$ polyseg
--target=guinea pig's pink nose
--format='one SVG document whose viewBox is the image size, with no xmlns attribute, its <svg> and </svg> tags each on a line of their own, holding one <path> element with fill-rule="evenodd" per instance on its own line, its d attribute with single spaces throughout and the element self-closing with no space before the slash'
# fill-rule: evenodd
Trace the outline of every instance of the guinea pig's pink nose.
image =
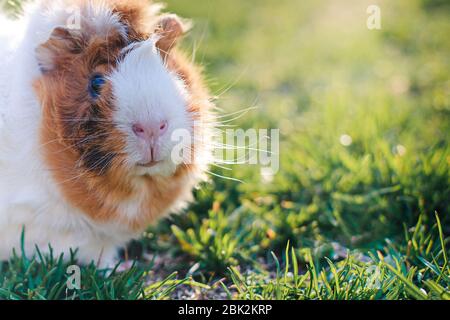
<svg viewBox="0 0 450 320">
<path fill-rule="evenodd" d="M 160 137 L 166 133 L 168 129 L 168 121 L 162 121 L 154 122 L 138 122 L 132 125 L 132 129 L 134 133 L 144 144 L 142 145 L 143 151 L 143 157 L 141 165 L 152 165 L 160 160 L 160 148 L 157 143 Z"/>
<path fill-rule="evenodd" d="M 141 122 L 133 124 L 132 128 L 134 133 L 140 138 L 150 142 L 160 137 L 166 133 L 168 128 L 168 124 L 167 121 L 159 121 L 161 122 L 157 122 L 141 123 Z"/>
</svg>

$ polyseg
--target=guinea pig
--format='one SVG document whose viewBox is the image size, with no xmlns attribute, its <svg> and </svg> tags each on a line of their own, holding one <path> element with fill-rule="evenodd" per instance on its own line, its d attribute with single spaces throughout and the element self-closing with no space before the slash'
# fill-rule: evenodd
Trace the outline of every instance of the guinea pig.
<svg viewBox="0 0 450 320">
<path fill-rule="evenodd" d="M 164 215 L 181 211 L 192 199 L 192 190 L 204 179 L 211 153 L 208 132 L 212 129 L 213 105 L 199 68 L 177 48 L 177 42 L 187 30 L 187 23 L 173 14 L 160 14 L 160 7 L 145 0 L 72 0 L 42 1 L 32 3 L 18 21 L 8 21 L 2 17 L 0 82 L 0 260 L 8 259 L 14 249 L 20 254 L 22 231 L 26 255 L 34 255 L 37 247 L 43 254 L 52 248 L 54 254 L 68 256 L 71 249 L 76 250 L 79 263 L 95 263 L 107 267 L 115 264 L 118 250 L 131 240 L 140 236 L 146 228 Z M 180 132 L 188 133 L 193 139 L 176 140 Z M 182 154 L 177 160 L 173 151 L 181 145 Z"/>
</svg>

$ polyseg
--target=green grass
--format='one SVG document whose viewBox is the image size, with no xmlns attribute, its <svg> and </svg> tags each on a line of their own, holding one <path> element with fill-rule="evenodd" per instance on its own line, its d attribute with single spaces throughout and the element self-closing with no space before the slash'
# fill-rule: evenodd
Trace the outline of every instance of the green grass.
<svg viewBox="0 0 450 320">
<path fill-rule="evenodd" d="M 450 8 L 445 1 L 417 0 L 379 1 L 382 15 L 382 30 L 370 31 L 366 28 L 366 8 L 373 1 L 347 1 L 339 5 L 332 1 L 269 0 L 241 1 L 234 0 L 194 1 L 170 0 L 167 9 L 194 20 L 196 26 L 182 44 L 197 62 L 203 65 L 211 88 L 224 115 L 257 106 L 232 123 L 243 128 L 281 128 L 280 171 L 272 181 L 263 180 L 259 166 L 231 165 L 231 171 L 216 168 L 213 172 L 245 181 L 241 183 L 215 177 L 196 192 L 196 201 L 183 215 L 171 217 L 154 226 L 128 249 L 128 258 L 138 258 L 130 271 L 106 273 L 93 266 L 82 268 L 82 290 L 66 292 L 66 267 L 72 263 L 53 258 L 20 259 L 15 257 L 0 267 L 0 299 L 156 299 L 179 298 L 288 299 L 450 299 L 450 267 L 448 263 L 450 232 L 450 149 L 449 145 L 450 83 L 450 38 Z M 351 136 L 351 145 L 340 143 L 344 135 Z"/>
</svg>

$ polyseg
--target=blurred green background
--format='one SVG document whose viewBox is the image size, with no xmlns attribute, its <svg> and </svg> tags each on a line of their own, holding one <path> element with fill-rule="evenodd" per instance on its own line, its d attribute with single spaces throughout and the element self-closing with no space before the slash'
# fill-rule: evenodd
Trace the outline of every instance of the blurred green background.
<svg viewBox="0 0 450 320">
<path fill-rule="evenodd" d="M 193 213 L 198 214 L 210 208 L 213 201 L 218 201 L 227 216 L 238 209 L 245 235 L 252 234 L 251 244 L 258 238 L 267 248 L 283 247 L 288 239 L 295 246 L 309 245 L 317 240 L 334 240 L 351 247 L 372 247 L 387 237 L 403 237 L 404 225 L 411 227 L 422 213 L 425 221 L 434 222 L 435 210 L 441 215 L 447 234 L 450 228 L 449 209 L 450 187 L 449 183 L 450 39 L 450 9 L 447 1 L 402 0 L 394 1 L 298 1 L 294 0 L 222 1 L 199 1 L 191 2 L 170 0 L 167 9 L 194 20 L 196 26 L 184 43 L 185 47 L 204 68 L 212 92 L 220 97 L 216 103 L 226 114 L 253 106 L 258 108 L 232 123 L 244 128 L 280 128 L 282 137 L 280 153 L 281 170 L 270 183 L 264 180 L 257 166 L 231 166 L 232 171 L 217 171 L 224 175 L 243 180 L 244 184 L 217 179 L 198 194 L 204 201 L 194 206 Z M 369 30 L 366 24 L 369 14 L 365 11 L 373 3 L 381 8 L 381 30 Z M 268 230 L 272 237 L 266 238 Z"/>
</svg>

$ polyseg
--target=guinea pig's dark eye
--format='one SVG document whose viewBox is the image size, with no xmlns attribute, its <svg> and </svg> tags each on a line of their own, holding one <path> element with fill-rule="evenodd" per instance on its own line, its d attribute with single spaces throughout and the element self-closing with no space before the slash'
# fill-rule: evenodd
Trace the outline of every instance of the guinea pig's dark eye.
<svg viewBox="0 0 450 320">
<path fill-rule="evenodd" d="M 95 75 L 90 79 L 89 88 L 89 93 L 93 98 L 97 98 L 100 96 L 101 90 L 105 83 L 106 83 L 106 79 L 101 75 Z"/>
</svg>

